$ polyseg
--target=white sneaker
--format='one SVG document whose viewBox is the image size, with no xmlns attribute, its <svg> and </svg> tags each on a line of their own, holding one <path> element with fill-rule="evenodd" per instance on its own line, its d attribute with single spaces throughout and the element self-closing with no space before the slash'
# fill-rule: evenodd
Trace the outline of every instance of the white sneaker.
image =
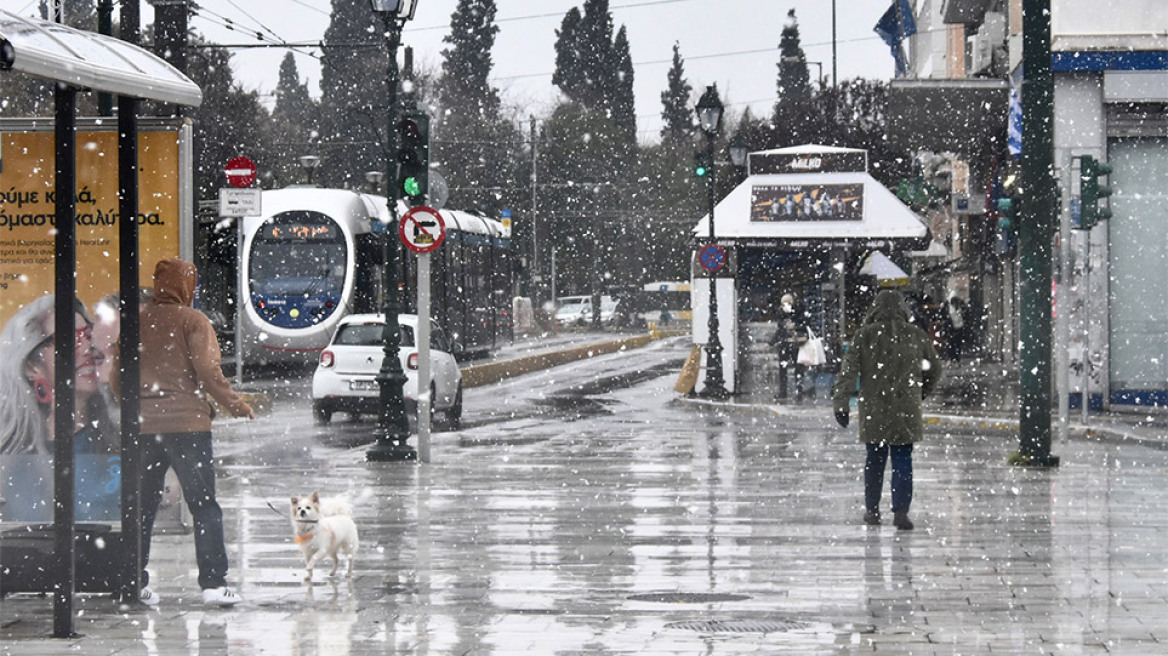
<svg viewBox="0 0 1168 656">
<path fill-rule="evenodd" d="M 203 589 L 203 599 L 204 603 L 209 605 L 230 606 L 240 603 L 242 599 L 235 591 L 228 587 L 224 587 Z"/>
<path fill-rule="evenodd" d="M 152 607 L 157 606 L 160 602 L 160 597 L 148 587 L 145 587 L 140 590 L 139 598 L 139 602 L 144 605 Z"/>
</svg>

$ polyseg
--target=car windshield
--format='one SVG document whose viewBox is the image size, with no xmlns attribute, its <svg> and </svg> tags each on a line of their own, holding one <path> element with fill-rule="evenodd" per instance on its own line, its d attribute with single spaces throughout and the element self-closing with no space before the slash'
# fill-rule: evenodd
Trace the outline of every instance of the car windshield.
<svg viewBox="0 0 1168 656">
<path fill-rule="evenodd" d="M 348 323 L 340 326 L 333 341 L 333 345 L 376 346 L 381 346 L 383 342 L 383 333 L 384 323 Z M 411 327 L 402 325 L 400 329 L 401 347 L 414 347 L 414 332 Z"/>
</svg>

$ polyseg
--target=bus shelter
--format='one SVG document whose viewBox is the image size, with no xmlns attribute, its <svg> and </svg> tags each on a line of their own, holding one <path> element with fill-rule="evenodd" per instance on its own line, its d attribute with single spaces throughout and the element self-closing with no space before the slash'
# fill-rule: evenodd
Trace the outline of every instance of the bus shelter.
<svg viewBox="0 0 1168 656">
<path fill-rule="evenodd" d="M 876 276 L 860 269 L 879 251 L 879 261 L 894 262 L 909 252 L 926 248 L 930 242 L 928 228 L 921 218 L 867 172 L 867 154 L 865 150 L 812 145 L 749 153 L 747 178 L 714 207 L 714 236 L 727 255 L 725 266 L 712 274 L 701 267 L 695 255 L 692 271 L 693 341 L 704 346 L 708 339 L 709 277 L 714 275 L 719 317 L 719 337 L 724 348 L 723 375 L 728 390 L 739 395 L 753 390 L 747 375 L 751 353 L 765 353 L 782 295 L 794 295 L 798 307 L 807 312 L 812 331 L 824 339 L 830 356 L 839 354 L 847 336 L 859 322 L 878 284 Z M 696 254 L 708 241 L 710 216 L 705 216 L 694 227 Z M 695 391 L 702 393 L 704 376 L 700 376 Z"/>
<path fill-rule="evenodd" d="M 138 288 L 139 284 L 138 220 L 117 220 L 119 216 L 139 218 L 138 99 L 193 106 L 202 103 L 200 87 L 162 59 L 126 41 L 0 10 L 0 81 L 11 70 L 54 81 L 54 146 L 52 160 L 44 162 L 39 196 L 51 199 L 51 212 L 18 209 L 37 200 L 32 194 L 5 199 L 7 221 L 44 227 L 44 237 L 19 246 L 28 271 L 14 273 L 8 284 L 23 284 L 37 276 L 34 267 L 46 268 L 51 260 L 53 286 L 27 305 L 46 304 L 51 293 L 52 322 L 39 328 L 49 336 L 33 346 L 50 350 L 55 374 L 52 381 L 25 381 L 21 363 L 6 367 L 3 373 L 14 380 L 2 388 L 6 413 L 27 415 L 28 421 L 6 423 L 4 457 L 30 457 L 24 474 L 47 462 L 52 479 L 49 536 L 29 526 L 0 534 L 0 553 L 4 555 L 2 591 L 41 591 L 53 594 L 54 637 L 73 636 L 73 598 L 76 590 L 109 591 L 136 596 L 140 544 L 121 536 L 137 536 L 140 520 L 137 493 Z M 117 178 L 118 182 L 117 216 L 105 218 L 118 224 L 120 351 L 123 355 L 120 389 L 112 391 L 121 402 L 120 441 L 120 531 L 93 541 L 77 526 L 75 492 L 81 478 L 76 450 L 76 376 L 78 364 L 72 339 L 55 341 L 55 336 L 74 336 L 77 331 L 77 226 L 85 223 L 77 202 L 86 203 L 87 190 L 77 188 L 77 95 L 91 90 L 118 96 Z M 123 4 L 122 33 L 136 40 L 138 21 L 136 3 Z M 18 326 L 5 325 L 3 336 L 14 345 L 30 341 Z M 43 255 L 31 255 L 30 248 L 44 247 Z M 38 439 L 30 439 L 23 431 L 34 431 Z M 48 549 L 46 562 L 38 555 Z"/>
</svg>

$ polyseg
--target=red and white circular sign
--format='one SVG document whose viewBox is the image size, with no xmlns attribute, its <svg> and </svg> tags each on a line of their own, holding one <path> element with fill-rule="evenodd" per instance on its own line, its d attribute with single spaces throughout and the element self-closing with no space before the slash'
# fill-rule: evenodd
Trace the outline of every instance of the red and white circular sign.
<svg viewBox="0 0 1168 656">
<path fill-rule="evenodd" d="M 443 243 L 445 236 L 445 224 L 438 211 L 428 206 L 416 206 L 407 211 L 398 221 L 399 238 L 405 246 L 416 253 L 427 253 L 435 250 Z"/>
<path fill-rule="evenodd" d="M 230 159 L 225 168 L 228 183 L 233 186 L 239 188 L 249 187 L 255 181 L 256 175 L 256 168 L 254 162 L 248 158 L 240 156 Z"/>
</svg>

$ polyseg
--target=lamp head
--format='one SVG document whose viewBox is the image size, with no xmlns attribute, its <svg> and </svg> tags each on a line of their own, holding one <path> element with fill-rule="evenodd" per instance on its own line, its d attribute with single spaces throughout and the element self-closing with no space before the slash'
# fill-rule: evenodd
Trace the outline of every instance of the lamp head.
<svg viewBox="0 0 1168 656">
<path fill-rule="evenodd" d="M 696 105 L 696 111 L 701 129 L 708 134 L 714 134 L 719 130 L 724 107 L 720 99 L 715 85 L 709 85 Z"/>
</svg>

